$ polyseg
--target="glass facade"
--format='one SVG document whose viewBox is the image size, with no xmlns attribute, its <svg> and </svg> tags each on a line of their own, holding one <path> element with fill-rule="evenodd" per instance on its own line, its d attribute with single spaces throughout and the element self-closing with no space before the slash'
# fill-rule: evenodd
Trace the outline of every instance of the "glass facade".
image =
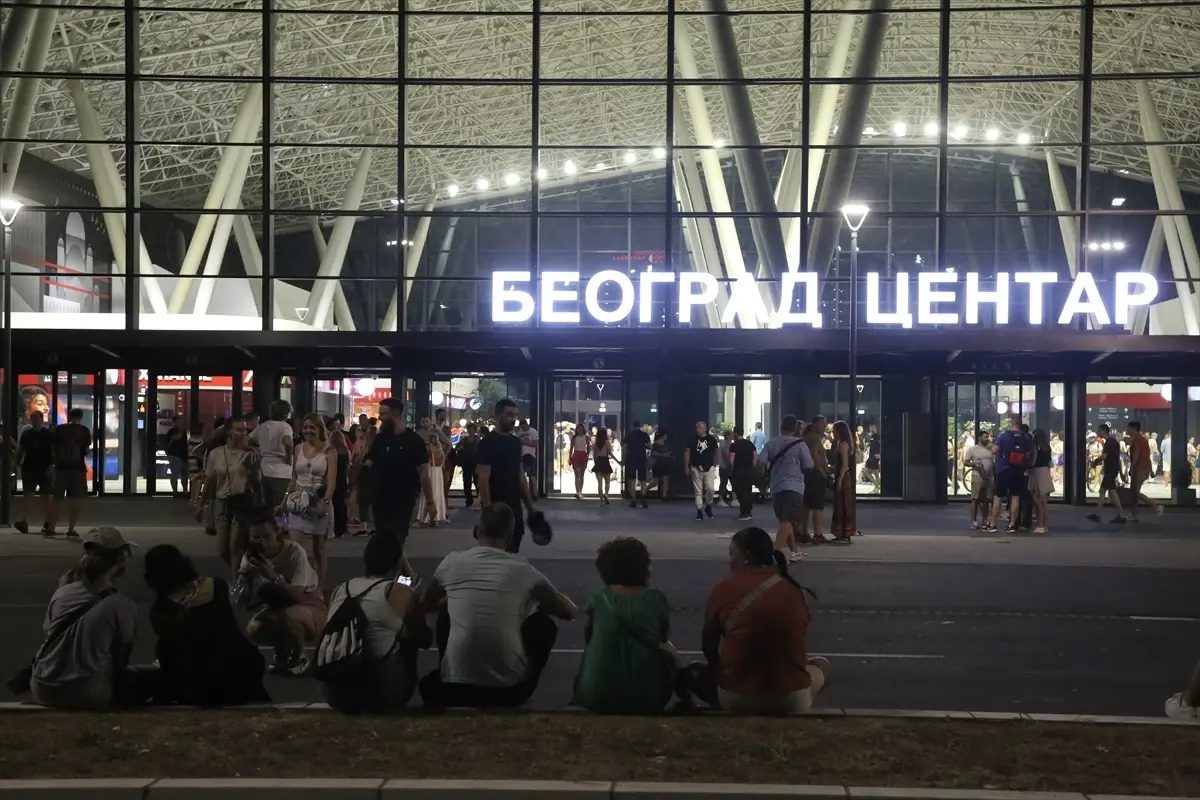
<svg viewBox="0 0 1200 800">
<path fill-rule="evenodd" d="M 860 322 L 883 327 L 1036 326 L 1159 334 L 1198 334 L 1195 284 L 1200 268 L 1192 222 L 1200 171 L 1194 122 L 1200 81 L 1191 28 L 1196 4 L 1004 3 L 984 10 L 958 0 L 852 3 L 781 0 L 587 0 L 428 0 L 398 5 L 370 0 L 97 3 L 78 7 L 5 3 L 4 30 L 29 31 L 22 51 L 4 54 L 2 195 L 24 203 L 5 244 L 12 267 L 12 325 L 17 329 L 364 331 L 477 331 L 505 327 L 756 327 L 793 324 L 847 327 L 855 271 Z M 1147 307 L 1119 273 L 1157 277 L 1157 293 Z M 840 212 L 850 200 L 870 208 L 854 243 Z M 1033 289 L 1019 273 L 1045 273 L 1040 324 Z M 990 293 L 1007 290 L 1008 321 Z M 788 282 L 795 271 L 816 276 L 816 283 Z"/>
</svg>

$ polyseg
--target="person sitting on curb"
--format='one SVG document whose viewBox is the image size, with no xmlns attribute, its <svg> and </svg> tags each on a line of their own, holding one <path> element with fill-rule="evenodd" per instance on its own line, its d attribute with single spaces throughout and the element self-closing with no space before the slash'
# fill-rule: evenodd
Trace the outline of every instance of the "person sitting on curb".
<svg viewBox="0 0 1200 800">
<path fill-rule="evenodd" d="M 1175 720 L 1196 722 L 1200 720 L 1200 663 L 1196 664 L 1189 686 L 1183 691 L 1175 694 L 1166 701 L 1165 710 L 1168 717 Z"/>
<path fill-rule="evenodd" d="M 331 594 L 329 620 L 317 649 L 315 676 L 321 681 L 323 663 L 336 663 L 343 654 L 353 651 L 341 634 L 354 625 L 351 618 L 357 615 L 347 603 L 356 604 L 365 622 L 365 660 L 354 669 L 342 670 L 336 679 L 323 681 L 327 703 L 334 709 L 348 714 L 371 713 L 391 713 L 403 709 L 412 697 L 417 684 L 417 652 L 432 645 L 432 634 L 427 625 L 420 601 L 412 588 L 413 578 L 406 573 L 402 546 L 396 537 L 372 536 L 364 549 L 364 576 L 351 579 L 335 588 Z"/>
<path fill-rule="evenodd" d="M 602 545 L 597 554 L 596 567 L 605 586 L 590 597 L 584 608 L 587 620 L 584 636 L 586 645 L 575 682 L 572 704 L 597 713 L 624 714 L 660 714 L 678 689 L 682 702 L 690 704 L 690 698 L 677 681 L 680 670 L 677 653 L 670 643 L 670 604 L 661 590 L 650 587 L 651 559 L 647 546 L 637 538 L 619 537 Z"/>
<path fill-rule="evenodd" d="M 190 706 L 215 707 L 272 702 L 262 682 L 265 663 L 260 651 L 246 639 L 234 614 L 229 585 L 221 577 L 199 577 L 191 560 L 173 545 L 164 544 L 151 548 L 144 557 L 144 581 L 156 596 L 149 613 L 151 625 L 158 637 L 155 648 L 159 668 L 151 698 L 155 704 L 177 703 Z"/>
<path fill-rule="evenodd" d="M 137 676 L 128 667 L 135 634 L 137 610 L 136 602 L 118 592 L 115 584 L 125 573 L 133 547 L 115 527 L 90 529 L 84 537 L 84 554 L 78 566 L 63 576 L 49 603 L 44 623 L 45 640 L 33 660 L 29 686 L 35 703 L 60 710 L 95 710 L 117 705 L 136 704 L 142 701 L 142 693 L 137 687 Z"/>
<path fill-rule="evenodd" d="M 775 548 L 770 535 L 761 528 L 752 527 L 739 530 L 732 538 L 729 549 L 731 575 L 712 587 L 706 606 L 702 645 L 707 664 L 690 668 L 690 680 L 696 695 L 712 706 L 739 714 L 794 714 L 808 711 L 831 675 L 832 667 L 825 658 L 808 658 L 805 637 L 811 617 L 803 589 L 788 573 L 786 556 Z"/>
<path fill-rule="evenodd" d="M 252 642 L 273 647 L 275 652 L 269 671 L 298 677 L 307 673 L 310 664 L 304 653 L 306 645 L 314 643 L 326 620 L 325 604 L 315 570 L 310 563 L 303 546 L 282 535 L 270 510 L 264 507 L 253 507 L 245 512 L 250 532 L 250 540 L 240 566 L 240 575 L 249 581 L 247 593 L 252 608 L 261 606 L 247 625 L 247 632 Z"/>
<path fill-rule="evenodd" d="M 569 622 L 578 614 L 575 605 L 522 557 L 507 552 L 514 529 L 514 516 L 508 505 L 495 502 L 485 507 L 474 533 L 478 546 L 446 556 L 438 567 L 423 600 L 427 611 L 438 613 L 436 632 L 441 668 L 422 678 L 418 686 L 425 705 L 433 707 L 519 707 L 533 695 L 558 635 L 554 617 Z M 536 604 L 536 611 L 529 613 L 530 604 Z"/>
</svg>

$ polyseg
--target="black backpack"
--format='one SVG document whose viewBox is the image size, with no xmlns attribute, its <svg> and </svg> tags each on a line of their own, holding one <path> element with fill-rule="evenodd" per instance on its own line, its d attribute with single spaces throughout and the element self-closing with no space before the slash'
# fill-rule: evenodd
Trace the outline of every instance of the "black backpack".
<svg viewBox="0 0 1200 800">
<path fill-rule="evenodd" d="M 347 597 L 328 621 L 318 642 L 314 656 L 314 665 L 311 673 L 316 680 L 327 683 L 357 683 L 369 679 L 378 663 L 382 661 L 371 654 L 368 639 L 369 622 L 359 600 L 380 584 L 390 583 L 387 578 L 373 583 L 358 595 L 349 595 L 349 581 L 343 586 Z"/>
</svg>

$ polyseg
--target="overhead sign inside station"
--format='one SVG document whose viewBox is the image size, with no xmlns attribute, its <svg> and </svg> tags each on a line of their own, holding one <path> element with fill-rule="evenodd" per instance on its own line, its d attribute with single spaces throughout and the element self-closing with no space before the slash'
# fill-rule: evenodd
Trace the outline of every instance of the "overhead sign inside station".
<svg viewBox="0 0 1200 800">
<path fill-rule="evenodd" d="M 1089 317 L 1097 325 L 1127 325 L 1135 308 L 1148 306 L 1159 296 L 1156 278 L 1138 271 L 1116 273 L 1110 297 L 1101 291 L 1092 274 L 1084 272 L 1065 282 L 1054 272 L 997 273 L 985 279 L 977 273 L 934 272 L 900 273 L 886 279 L 876 272 L 865 273 L 865 325 L 905 328 L 980 324 L 984 308 L 992 324 L 1071 325 Z M 542 324 L 581 324 L 585 316 L 600 324 L 621 323 L 635 315 L 639 324 L 652 325 L 662 316 L 661 304 L 675 288 L 677 322 L 691 325 L 695 310 L 716 302 L 722 286 L 712 274 L 645 271 L 634 276 L 617 270 L 603 270 L 582 281 L 579 272 L 545 271 L 535 283 L 529 271 L 497 271 L 492 274 L 492 322 L 497 323 L 526 323 L 536 316 Z M 785 273 L 778 285 L 778 301 L 770 301 L 763 282 L 746 273 L 731 283 L 727 301 L 721 303 L 721 325 L 739 324 L 748 327 L 823 326 L 821 282 L 815 272 Z M 1065 297 L 1049 289 L 1061 283 L 1070 283 Z M 885 302 L 880 293 L 885 280 L 891 290 Z"/>
</svg>

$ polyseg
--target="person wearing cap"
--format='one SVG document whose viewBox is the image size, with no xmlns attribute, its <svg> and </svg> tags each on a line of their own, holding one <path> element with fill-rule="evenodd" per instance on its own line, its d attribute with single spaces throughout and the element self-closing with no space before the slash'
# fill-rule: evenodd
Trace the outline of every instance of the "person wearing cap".
<svg viewBox="0 0 1200 800">
<path fill-rule="evenodd" d="M 77 567 L 65 576 L 50 600 L 43 625 L 46 639 L 33 660 L 31 686 L 33 698 L 40 705 L 67 710 L 103 709 L 112 705 L 136 702 L 140 699 L 136 674 L 128 668 L 135 633 L 137 606 L 133 601 L 117 591 L 115 584 L 125 572 L 134 546 L 114 527 L 103 527 L 89 530 L 83 538 L 84 554 Z"/>
</svg>

